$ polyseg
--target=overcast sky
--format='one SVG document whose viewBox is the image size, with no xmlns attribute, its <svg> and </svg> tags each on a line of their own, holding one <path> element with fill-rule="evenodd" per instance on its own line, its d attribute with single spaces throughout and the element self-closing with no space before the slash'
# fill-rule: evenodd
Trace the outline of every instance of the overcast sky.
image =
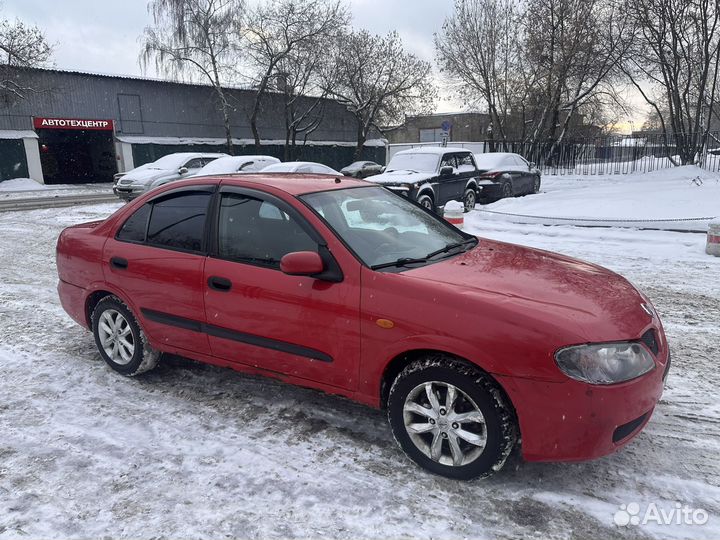
<svg viewBox="0 0 720 540">
<path fill-rule="evenodd" d="M 35 24 L 45 31 L 49 40 L 56 44 L 54 59 L 57 68 L 115 74 L 141 75 L 140 67 L 137 60 L 140 47 L 139 39 L 145 26 L 151 23 L 146 0 L 65 0 L 59 1 L 37 0 L 1 0 L 3 17 L 18 18 L 27 23 Z M 453 0 L 350 0 L 354 26 L 383 34 L 394 29 L 400 33 L 407 48 L 424 59 L 433 60 L 433 33 L 439 30 L 446 16 L 451 12 Z M 440 105 L 441 110 L 458 108 L 457 103 L 445 102 Z"/>
<path fill-rule="evenodd" d="M 142 75 L 138 61 L 141 35 L 145 26 L 151 23 L 146 0 L 0 0 L 2 7 L 1 16 L 9 18 L 17 17 L 27 23 L 35 24 L 45 31 L 50 42 L 56 45 L 54 59 L 56 68 L 114 74 Z M 353 26 L 382 34 L 394 29 L 400 33 L 407 49 L 426 60 L 434 61 L 433 34 L 440 30 L 444 19 L 452 12 L 453 0 L 349 0 L 353 15 Z M 461 110 L 463 106 L 446 94 L 436 108 L 440 112 Z M 636 121 L 642 123 L 642 115 L 638 114 Z M 628 124 L 624 129 L 629 130 L 632 126 Z M 148 76 L 156 76 L 151 71 Z"/>
</svg>

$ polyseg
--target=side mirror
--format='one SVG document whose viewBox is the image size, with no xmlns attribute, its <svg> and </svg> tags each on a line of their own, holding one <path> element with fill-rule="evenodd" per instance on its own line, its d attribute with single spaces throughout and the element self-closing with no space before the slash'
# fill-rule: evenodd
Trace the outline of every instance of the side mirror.
<svg viewBox="0 0 720 540">
<path fill-rule="evenodd" d="M 184 167 L 179 168 L 178 173 L 181 175 L 187 174 L 189 170 L 188 168 L 183 166 Z"/>
<path fill-rule="evenodd" d="M 383 166 L 382 168 L 381 166 L 380 173 L 384 173 L 386 170 L 386 166 Z"/>
<path fill-rule="evenodd" d="M 324 269 L 324 264 L 318 252 L 304 251 L 289 253 L 282 257 L 280 263 L 280 268 L 283 273 L 296 276 L 310 276 L 322 273 Z"/>
<path fill-rule="evenodd" d="M 529 168 L 532 169 L 536 167 L 536 163 L 534 162 L 529 162 Z"/>
<path fill-rule="evenodd" d="M 442 166 L 440 170 L 440 175 L 443 176 L 449 176 L 453 174 L 455 169 L 451 166 Z"/>
</svg>

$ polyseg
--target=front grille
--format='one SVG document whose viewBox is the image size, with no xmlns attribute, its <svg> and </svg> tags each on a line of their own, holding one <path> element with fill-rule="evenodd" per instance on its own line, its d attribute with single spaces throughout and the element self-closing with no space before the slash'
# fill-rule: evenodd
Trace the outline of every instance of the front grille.
<svg viewBox="0 0 720 540">
<path fill-rule="evenodd" d="M 631 421 L 616 428 L 614 432 L 612 437 L 613 443 L 617 443 L 632 434 L 635 430 L 641 426 L 648 416 L 649 413 L 646 413 L 641 416 Z"/>
<path fill-rule="evenodd" d="M 642 335 L 641 340 L 656 357 L 659 351 L 659 346 L 657 341 L 656 332 L 654 329 L 650 329 Z"/>
</svg>

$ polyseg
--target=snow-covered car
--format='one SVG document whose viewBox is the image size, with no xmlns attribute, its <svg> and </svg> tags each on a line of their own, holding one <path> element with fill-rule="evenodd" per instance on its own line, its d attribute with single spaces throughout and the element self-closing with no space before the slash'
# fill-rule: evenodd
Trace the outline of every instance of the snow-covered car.
<svg viewBox="0 0 720 540">
<path fill-rule="evenodd" d="M 382 166 L 376 162 L 370 161 L 356 161 L 340 170 L 343 175 L 361 179 L 378 174 L 382 173 Z"/>
<path fill-rule="evenodd" d="M 321 174 L 330 174 L 340 176 L 339 172 L 329 167 L 319 163 L 311 162 L 298 161 L 294 162 L 286 162 L 274 164 L 264 168 L 261 172 L 286 173 L 298 173 Z"/>
<path fill-rule="evenodd" d="M 258 172 L 270 165 L 280 163 L 280 160 L 274 157 L 265 155 L 245 155 L 243 156 L 229 156 L 221 157 L 210 162 L 197 172 L 190 176 L 194 177 L 225 174 L 245 173 Z"/>
<path fill-rule="evenodd" d="M 470 211 L 476 204 L 479 172 L 476 166 L 474 156 L 470 151 L 443 147 L 422 147 L 397 152 L 391 159 L 384 173 L 370 177 L 367 181 L 383 185 L 391 190 L 413 199 L 428 210 L 436 211 L 448 202 L 453 200 L 462 202 L 466 211 Z"/>
<path fill-rule="evenodd" d="M 534 165 L 518 154 L 501 152 L 489 152 L 491 153 L 475 154 L 475 161 L 480 172 L 478 187 L 478 196 L 483 202 L 487 202 L 520 195 L 525 195 L 539 192 L 541 184 L 540 172 L 536 169 Z"/>
<path fill-rule="evenodd" d="M 203 167 L 214 160 L 228 155 L 223 153 L 195 153 L 185 152 L 166 155 L 150 164 L 146 164 L 130 171 L 119 179 L 113 187 L 113 192 L 122 200 L 129 201 L 139 196 L 148 190 L 175 180 L 187 178 L 198 172 Z"/>
</svg>

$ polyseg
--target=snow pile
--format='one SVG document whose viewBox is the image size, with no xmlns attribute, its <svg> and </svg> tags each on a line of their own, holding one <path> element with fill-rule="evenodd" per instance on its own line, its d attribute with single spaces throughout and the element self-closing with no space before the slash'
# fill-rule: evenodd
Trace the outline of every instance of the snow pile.
<svg viewBox="0 0 720 540">
<path fill-rule="evenodd" d="M 720 175 L 706 171 L 696 166 L 685 166 L 650 173 L 598 176 L 543 176 L 542 192 L 536 195 L 517 198 L 504 199 L 482 208 L 488 218 L 523 223 L 594 225 L 704 231 L 709 221 L 720 215 Z"/>
<path fill-rule="evenodd" d="M 0 181 L 0 191 L 31 191 L 47 189 L 47 186 L 29 178 L 16 178 L 14 179 Z"/>
</svg>

